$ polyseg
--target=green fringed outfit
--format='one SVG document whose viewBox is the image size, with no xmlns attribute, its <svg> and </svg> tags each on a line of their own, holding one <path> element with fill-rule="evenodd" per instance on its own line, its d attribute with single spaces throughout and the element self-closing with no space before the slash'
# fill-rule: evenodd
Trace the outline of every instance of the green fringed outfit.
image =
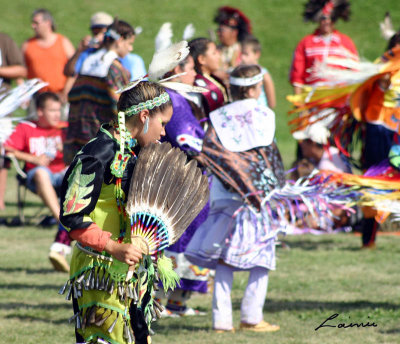
<svg viewBox="0 0 400 344">
<path fill-rule="evenodd" d="M 149 326 L 162 309 L 151 297 L 154 289 L 162 272 L 157 271 L 157 257 L 144 256 L 140 266 L 138 265 L 132 278 L 126 282 L 128 265 L 110 257 L 106 252 L 98 252 L 77 242 L 73 252 L 70 273 L 70 278 L 59 293 L 66 293 L 68 299 L 73 298 L 74 308 L 74 316 L 70 319 L 75 322 L 77 339 L 90 343 L 150 343 Z M 140 150 L 139 146 L 130 147 L 128 142 L 125 148 L 126 154 L 121 154 L 119 144 L 111 135 L 108 130 L 110 126 L 104 124 L 95 138 L 82 148 L 68 169 L 62 187 L 60 222 L 69 231 L 88 228 L 93 222 L 103 230 L 112 233 L 111 239 L 116 241 L 130 243 L 130 222 L 125 213 L 124 202 L 129 189 L 131 175 L 135 165 L 136 156 Z M 112 172 L 113 168 L 119 171 L 120 179 L 118 173 Z"/>
</svg>

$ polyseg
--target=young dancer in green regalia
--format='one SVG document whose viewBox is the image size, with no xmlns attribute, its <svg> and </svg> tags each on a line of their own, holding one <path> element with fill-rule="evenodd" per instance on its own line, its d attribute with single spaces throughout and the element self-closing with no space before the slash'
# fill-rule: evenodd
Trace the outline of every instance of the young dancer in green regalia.
<svg viewBox="0 0 400 344">
<path fill-rule="evenodd" d="M 170 98 L 163 87 L 155 83 L 142 81 L 137 86 L 122 93 L 118 103 L 118 120 L 102 126 L 97 136 L 82 148 L 75 158 L 67 172 L 62 187 L 60 222 L 69 232 L 71 238 L 77 241 L 73 253 L 69 280 L 61 292 L 66 292 L 68 299 L 73 298 L 74 314 L 71 320 L 75 321 L 77 343 L 150 343 L 148 324 L 157 307 L 151 297 L 153 286 L 149 270 L 154 268 L 145 246 L 132 244 L 130 232 L 130 224 L 125 211 L 125 197 L 128 193 L 130 180 L 140 148 L 157 141 L 165 134 L 165 127 L 172 115 L 172 106 Z M 125 278 L 128 266 L 134 267 L 141 260 L 141 268 L 137 269 L 131 278 Z"/>
</svg>

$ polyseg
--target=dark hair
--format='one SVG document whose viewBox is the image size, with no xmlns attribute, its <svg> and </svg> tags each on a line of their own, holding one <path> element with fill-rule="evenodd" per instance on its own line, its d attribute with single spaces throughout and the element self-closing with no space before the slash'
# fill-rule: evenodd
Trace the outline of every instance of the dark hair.
<svg viewBox="0 0 400 344">
<path fill-rule="evenodd" d="M 128 23 L 122 20 L 117 20 L 119 19 L 115 18 L 113 23 L 107 27 L 107 30 L 104 36 L 104 38 L 103 42 L 105 45 L 110 44 L 117 40 L 112 34 L 107 34 L 112 30 L 124 39 L 126 39 L 134 35 L 135 35 L 135 31 L 133 27 Z"/>
<path fill-rule="evenodd" d="M 393 48 L 398 44 L 400 44 L 400 31 L 399 31 L 393 35 L 390 39 L 388 45 L 387 50 L 389 50 Z"/>
<path fill-rule="evenodd" d="M 209 47 L 209 44 L 215 42 L 207 38 L 202 37 L 191 40 L 188 44 L 188 45 L 190 49 L 190 54 L 193 58 L 195 66 L 195 69 L 198 74 L 202 74 L 201 68 L 201 64 L 199 62 L 199 56 L 201 55 L 205 55 Z"/>
<path fill-rule="evenodd" d="M 237 78 L 249 78 L 261 73 L 261 68 L 257 65 L 240 65 L 234 69 L 230 75 L 231 76 Z M 242 86 L 230 85 L 230 92 L 233 100 L 240 100 L 248 98 L 248 90 L 255 87 L 257 85 L 246 86 Z"/>
<path fill-rule="evenodd" d="M 247 35 L 251 34 L 252 29 L 251 28 L 251 24 L 249 19 L 239 9 L 227 6 L 219 7 L 215 17 L 214 22 L 220 25 L 225 25 L 238 30 L 238 41 L 242 41 Z"/>
<path fill-rule="evenodd" d="M 248 35 L 241 43 L 241 47 L 250 46 L 251 48 L 254 53 L 260 52 L 261 54 L 261 45 L 258 39 L 255 37 L 251 35 Z"/>
<path fill-rule="evenodd" d="M 327 3 L 332 0 L 309 0 L 305 5 L 304 9 L 303 16 L 304 21 L 309 21 L 318 22 L 322 14 L 322 10 Z M 345 21 L 349 20 L 351 13 L 350 8 L 350 4 L 348 0 L 338 0 L 332 3 L 334 7 L 331 14 L 331 18 L 332 22 L 336 22 L 340 17 Z"/>
<path fill-rule="evenodd" d="M 36 104 L 36 108 L 44 109 L 45 108 L 45 104 L 47 101 L 48 100 L 52 100 L 57 102 L 61 102 L 61 101 L 58 95 L 52 92 L 42 92 L 44 93 L 40 93 L 36 99 L 35 104 Z"/>
<path fill-rule="evenodd" d="M 123 92 L 120 97 L 117 105 L 118 111 L 124 111 L 128 109 L 134 105 L 145 102 L 159 96 L 166 91 L 164 87 L 156 83 L 146 81 L 142 81 L 135 87 L 129 90 Z M 172 105 L 171 99 L 169 101 L 149 110 L 149 114 L 152 115 L 159 111 L 163 111 L 170 106 Z"/>
<path fill-rule="evenodd" d="M 192 56 L 190 55 L 189 54 L 186 58 L 179 62 L 177 66 L 179 66 L 182 71 L 184 67 L 185 67 L 189 60 L 189 56 Z M 163 79 L 171 77 L 175 74 L 173 70 L 169 71 L 161 78 Z"/>
<path fill-rule="evenodd" d="M 302 158 L 293 162 L 292 167 L 292 171 L 290 175 L 293 180 L 297 180 L 299 178 L 310 174 L 316 166 L 314 162 L 311 159 L 307 158 Z M 300 167 L 303 166 L 304 168 L 302 172 L 306 172 L 306 174 L 300 175 L 299 167 Z"/>
<path fill-rule="evenodd" d="M 40 14 L 42 16 L 43 20 L 52 22 L 51 23 L 51 25 L 52 31 L 56 31 L 56 28 L 53 16 L 52 15 L 49 10 L 42 8 L 38 8 L 40 9 L 36 9 L 32 14 L 31 18 L 33 19 L 36 15 Z"/>
</svg>

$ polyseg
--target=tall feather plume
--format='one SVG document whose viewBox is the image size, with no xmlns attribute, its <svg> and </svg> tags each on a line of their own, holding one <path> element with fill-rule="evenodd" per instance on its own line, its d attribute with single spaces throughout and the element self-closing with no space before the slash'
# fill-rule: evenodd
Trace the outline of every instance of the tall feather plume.
<svg viewBox="0 0 400 344">
<path fill-rule="evenodd" d="M 176 66 L 183 60 L 187 57 L 189 53 L 189 49 L 186 41 L 182 41 L 172 45 L 160 51 L 156 51 L 149 66 L 148 73 L 148 79 L 156 81 L 168 72 L 172 70 Z"/>
<path fill-rule="evenodd" d="M 389 12 L 386 12 L 385 17 L 383 21 L 379 23 L 382 37 L 386 40 L 390 40 L 390 39 L 396 32 L 393 27 L 392 20 Z"/>
<path fill-rule="evenodd" d="M 174 148 L 168 143 L 152 144 L 143 148 L 140 153 L 133 174 L 126 209 L 131 219 L 132 230 L 130 235 L 138 235 L 144 238 L 149 246 L 151 255 L 175 243 L 205 205 L 209 196 L 208 181 L 199 168 L 194 160 L 187 163 L 186 155 L 180 149 Z"/>
<path fill-rule="evenodd" d="M 193 37 L 194 37 L 195 31 L 196 31 L 194 25 L 191 23 L 189 23 L 185 28 L 184 30 L 182 39 L 188 41 Z"/>
<path fill-rule="evenodd" d="M 173 32 L 172 31 L 172 24 L 169 22 L 165 22 L 167 23 L 163 23 L 158 32 L 155 38 L 155 52 L 160 51 L 165 49 L 171 45 L 172 43 Z"/>
</svg>

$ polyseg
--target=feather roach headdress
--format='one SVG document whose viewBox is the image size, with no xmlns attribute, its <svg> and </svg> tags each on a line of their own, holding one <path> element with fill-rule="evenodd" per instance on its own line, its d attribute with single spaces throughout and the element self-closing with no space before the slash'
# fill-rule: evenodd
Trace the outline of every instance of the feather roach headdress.
<svg viewBox="0 0 400 344">
<path fill-rule="evenodd" d="M 208 180 L 198 167 L 196 161 L 192 159 L 188 164 L 186 155 L 179 148 L 172 148 L 169 143 L 153 144 L 142 148 L 137 160 L 133 174 L 126 209 L 131 221 L 131 237 L 139 236 L 148 244 L 149 254 L 152 255 L 175 243 L 205 205 L 209 196 Z"/>
<path fill-rule="evenodd" d="M 333 22 L 341 18 L 345 21 L 349 20 L 351 12 L 350 11 L 350 4 L 348 0 L 309 0 L 305 5 L 303 15 L 304 21 L 318 22 L 322 16 L 326 16 L 330 17 Z"/>
<path fill-rule="evenodd" d="M 172 70 L 189 55 L 189 50 L 187 41 L 182 41 L 171 45 L 161 50 L 156 51 L 149 66 L 147 74 L 136 80 L 131 82 L 116 92 L 117 93 L 121 93 L 135 87 L 138 83 L 147 78 L 151 81 L 156 82 L 163 86 L 177 91 L 188 92 L 204 92 L 205 88 L 197 87 L 174 82 L 169 82 L 169 80 L 177 76 L 177 75 L 163 79 L 161 79 L 166 73 Z"/>
</svg>

